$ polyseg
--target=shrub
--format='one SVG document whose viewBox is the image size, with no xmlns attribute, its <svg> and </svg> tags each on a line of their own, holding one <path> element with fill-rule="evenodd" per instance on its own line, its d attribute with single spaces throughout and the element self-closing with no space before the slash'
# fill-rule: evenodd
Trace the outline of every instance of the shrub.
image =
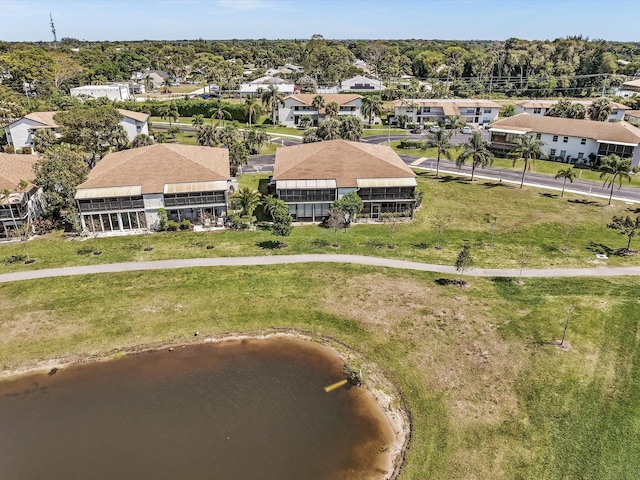
<svg viewBox="0 0 640 480">
<path fill-rule="evenodd" d="M 23 254 L 17 254 L 11 256 L 5 257 L 4 262 L 5 265 L 8 265 L 23 262 L 27 260 L 27 256 Z"/>
<path fill-rule="evenodd" d="M 168 216 L 167 213 L 166 209 L 162 208 L 158 208 L 158 215 L 159 219 L 157 228 L 159 231 L 163 231 L 167 229 Z"/>
<path fill-rule="evenodd" d="M 191 226 L 191 221 L 187 219 L 184 219 L 180 224 L 180 230 L 190 230 Z"/>
<path fill-rule="evenodd" d="M 167 221 L 166 224 L 166 231 L 176 231 L 180 228 L 180 224 L 178 222 L 172 221 Z"/>
<path fill-rule="evenodd" d="M 415 192 L 415 201 L 416 199 L 415 207 L 416 209 L 419 208 L 422 202 L 424 196 L 424 192 L 419 190 Z"/>
<path fill-rule="evenodd" d="M 229 219 L 231 229 L 241 230 L 250 228 L 255 220 L 255 217 L 251 216 L 241 216 L 236 214 L 232 214 Z"/>
<path fill-rule="evenodd" d="M 398 148 L 403 149 L 418 149 L 422 147 L 423 143 L 423 142 L 419 141 L 402 139 L 400 143 L 398 147 Z"/>
<path fill-rule="evenodd" d="M 11 145 L 7 145 L 3 146 L 3 151 L 8 154 L 14 154 L 15 152 L 15 148 Z"/>
<path fill-rule="evenodd" d="M 37 235 L 44 235 L 52 231 L 55 227 L 54 223 L 51 219 L 47 218 L 37 218 L 33 223 L 34 233 Z"/>
<path fill-rule="evenodd" d="M 383 248 L 387 246 L 388 245 L 384 242 L 376 239 L 370 239 L 365 242 L 365 247 L 370 248 Z"/>
<path fill-rule="evenodd" d="M 33 154 L 32 153 L 32 148 L 29 146 L 24 146 L 22 150 L 22 154 L 29 155 Z"/>
<path fill-rule="evenodd" d="M 316 239 L 311 242 L 311 244 L 312 246 L 318 248 L 328 247 L 331 243 L 327 240 L 325 239 Z"/>
</svg>

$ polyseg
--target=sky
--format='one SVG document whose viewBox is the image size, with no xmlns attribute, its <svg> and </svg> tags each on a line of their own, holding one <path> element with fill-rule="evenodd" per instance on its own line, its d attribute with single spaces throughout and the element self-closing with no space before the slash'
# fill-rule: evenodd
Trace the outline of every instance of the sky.
<svg viewBox="0 0 640 480">
<path fill-rule="evenodd" d="M 53 15 L 58 38 L 69 37 L 84 40 L 138 40 L 221 39 L 306 39 L 318 33 L 329 39 L 430 39 L 463 40 L 473 39 L 502 40 L 512 37 L 527 39 L 552 39 L 575 35 L 621 41 L 640 41 L 640 30 L 637 26 L 640 16 L 640 0 L 316 0 L 20 0 L 0 0 L 0 41 L 51 41 L 49 13 Z"/>
</svg>

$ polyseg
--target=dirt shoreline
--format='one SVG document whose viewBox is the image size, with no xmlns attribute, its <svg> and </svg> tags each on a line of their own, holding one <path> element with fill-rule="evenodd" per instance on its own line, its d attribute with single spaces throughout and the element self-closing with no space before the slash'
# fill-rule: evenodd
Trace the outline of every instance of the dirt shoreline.
<svg viewBox="0 0 640 480">
<path fill-rule="evenodd" d="M 364 381 L 363 387 L 372 395 L 375 401 L 384 413 L 394 433 L 395 440 L 388 450 L 390 460 L 385 475 L 379 480 L 395 480 L 402 470 L 412 434 L 411 415 L 402 394 L 396 385 L 383 375 L 374 362 L 367 361 L 363 356 L 343 342 L 331 337 L 319 335 L 312 332 L 290 329 L 269 329 L 269 330 L 238 333 L 227 333 L 210 336 L 195 336 L 186 341 L 178 342 L 177 340 L 137 345 L 113 350 L 95 355 L 74 354 L 67 357 L 51 359 L 11 369 L 6 369 L 0 372 L 0 382 L 21 376 L 37 373 L 53 373 L 72 365 L 113 360 L 123 355 L 133 355 L 151 351 L 168 350 L 188 345 L 208 343 L 220 343 L 237 340 L 260 340 L 281 337 L 287 337 L 314 342 L 329 348 L 349 366 L 355 363 L 362 366 Z"/>
</svg>

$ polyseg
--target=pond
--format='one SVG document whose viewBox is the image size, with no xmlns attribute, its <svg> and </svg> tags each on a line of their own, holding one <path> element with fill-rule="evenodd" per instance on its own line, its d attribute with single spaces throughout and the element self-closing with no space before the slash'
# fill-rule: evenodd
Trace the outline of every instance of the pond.
<svg viewBox="0 0 640 480">
<path fill-rule="evenodd" d="M 388 418 L 367 390 L 361 387 L 342 387 L 328 393 L 323 388 L 345 378 L 342 361 L 330 348 L 288 337 L 207 343 L 124 356 L 113 360 L 68 366 L 54 374 L 29 374 L 0 381 L 0 479 L 76 479 L 241 479 L 286 480 L 375 479 L 384 478 L 392 460 L 388 452 L 395 440 L 394 430 Z"/>
</svg>

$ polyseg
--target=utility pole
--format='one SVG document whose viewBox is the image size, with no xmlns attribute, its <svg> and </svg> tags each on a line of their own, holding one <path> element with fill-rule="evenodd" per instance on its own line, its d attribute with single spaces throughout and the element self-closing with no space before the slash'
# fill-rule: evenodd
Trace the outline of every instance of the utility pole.
<svg viewBox="0 0 640 480">
<path fill-rule="evenodd" d="M 50 14 L 50 24 L 53 37 L 54 48 L 57 48 L 57 40 L 56 31 L 52 16 L 51 11 Z"/>
</svg>

